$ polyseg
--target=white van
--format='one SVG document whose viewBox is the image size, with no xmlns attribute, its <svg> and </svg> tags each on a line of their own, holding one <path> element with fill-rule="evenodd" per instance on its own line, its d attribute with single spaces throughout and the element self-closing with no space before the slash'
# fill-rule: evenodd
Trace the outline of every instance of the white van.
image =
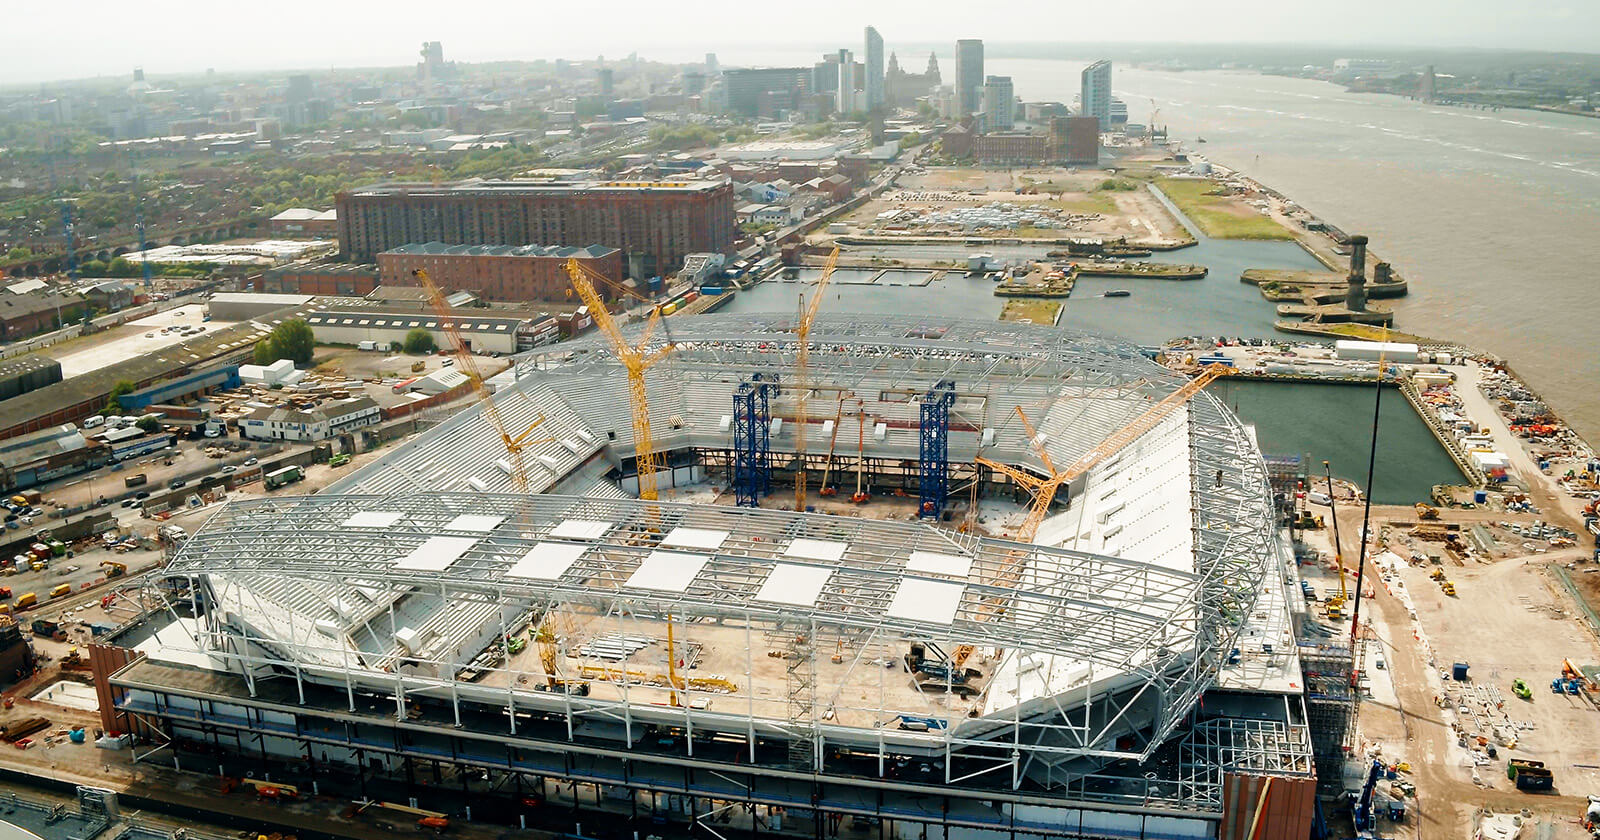
<svg viewBox="0 0 1600 840">
<path fill-rule="evenodd" d="M 105 423 L 105 418 L 100 415 L 93 415 L 84 420 L 83 428 L 90 429 L 99 427 Z"/>
</svg>

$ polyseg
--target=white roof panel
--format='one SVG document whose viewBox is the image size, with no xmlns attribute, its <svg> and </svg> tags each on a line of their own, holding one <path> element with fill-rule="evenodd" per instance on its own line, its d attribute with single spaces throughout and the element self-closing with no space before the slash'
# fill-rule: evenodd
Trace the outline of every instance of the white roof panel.
<svg viewBox="0 0 1600 840">
<path fill-rule="evenodd" d="M 658 550 L 652 552 L 634 572 L 624 584 L 626 588 L 681 592 L 685 591 L 694 578 L 708 562 L 710 557 L 703 555 Z"/>
<path fill-rule="evenodd" d="M 444 571 L 478 542 L 480 538 L 435 536 L 430 538 L 407 555 L 396 561 L 394 567 L 401 570 L 428 571 Z"/>
<path fill-rule="evenodd" d="M 464 514 L 456 517 L 446 524 L 445 530 L 466 531 L 473 532 L 488 533 L 506 519 L 502 516 Z"/>
<path fill-rule="evenodd" d="M 786 563 L 778 563 L 753 598 L 757 601 L 803 606 L 814 606 L 833 570 L 821 567 Z"/>
<path fill-rule="evenodd" d="M 907 572 L 943 575 L 961 578 L 969 577 L 971 562 L 971 557 L 924 551 L 915 551 L 910 554 L 906 567 Z"/>
<path fill-rule="evenodd" d="M 381 529 L 390 527 L 405 517 L 401 512 L 382 511 L 361 511 L 342 521 L 342 527 L 375 528 Z"/>
<path fill-rule="evenodd" d="M 798 558 L 831 562 L 838 562 L 848 548 L 848 544 L 843 542 L 799 538 L 793 540 L 783 553 L 784 557 Z"/>
<path fill-rule="evenodd" d="M 966 588 L 963 584 L 906 577 L 902 582 L 888 608 L 886 614 L 891 617 L 947 625 L 952 623 Z"/>
<path fill-rule="evenodd" d="M 613 527 L 614 523 L 607 521 L 573 519 L 563 521 L 549 532 L 549 536 L 561 539 L 588 540 L 596 540 L 603 536 Z"/>
<path fill-rule="evenodd" d="M 710 550 L 719 549 L 729 535 L 728 531 L 713 530 L 684 527 L 677 527 L 667 534 L 660 544 L 671 547 Z"/>
<path fill-rule="evenodd" d="M 565 542 L 539 542 L 531 549 L 506 572 L 507 577 L 552 581 L 561 577 L 590 547 L 585 545 Z"/>
</svg>

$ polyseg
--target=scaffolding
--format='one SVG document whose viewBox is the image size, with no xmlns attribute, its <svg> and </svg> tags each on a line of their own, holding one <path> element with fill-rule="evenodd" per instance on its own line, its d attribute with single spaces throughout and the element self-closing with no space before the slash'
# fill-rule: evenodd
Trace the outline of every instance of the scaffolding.
<svg viewBox="0 0 1600 840">
<path fill-rule="evenodd" d="M 746 382 L 740 384 L 733 394 L 734 461 L 732 481 L 738 507 L 759 507 L 759 498 L 770 492 L 771 472 L 770 447 L 770 416 L 768 394 L 771 384 L 762 382 L 760 373 L 756 373 Z"/>
<path fill-rule="evenodd" d="M 1300 643 L 1299 648 L 1306 694 L 1307 717 L 1319 784 L 1327 792 L 1337 792 L 1342 784 L 1343 767 L 1353 743 L 1357 698 L 1353 689 L 1352 650 L 1348 646 Z"/>
<path fill-rule="evenodd" d="M 948 492 L 949 474 L 948 442 L 950 409 L 954 402 L 955 383 L 950 380 L 941 380 L 923 396 L 920 411 L 920 472 L 918 513 L 920 517 L 937 519 L 941 514 Z"/>
</svg>

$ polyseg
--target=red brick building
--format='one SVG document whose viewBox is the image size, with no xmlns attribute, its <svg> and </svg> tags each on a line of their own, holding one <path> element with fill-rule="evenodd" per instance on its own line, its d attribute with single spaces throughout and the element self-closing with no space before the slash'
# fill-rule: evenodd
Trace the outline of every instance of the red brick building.
<svg viewBox="0 0 1600 840">
<path fill-rule="evenodd" d="M 316 263 L 302 262 L 271 268 L 260 274 L 246 279 L 243 286 L 252 291 L 274 293 L 356 296 L 366 295 L 378 286 L 379 272 L 370 266 L 329 263 Z"/>
<path fill-rule="evenodd" d="M 1067 117 L 1054 119 L 1051 124 L 1053 143 L 1059 150 L 1059 159 L 1063 162 L 1071 164 L 1098 164 L 1100 144 L 1099 121 L 1095 117 Z"/>
<path fill-rule="evenodd" d="M 972 154 L 978 163 L 988 165 L 1034 165 L 1043 163 L 1051 159 L 1051 145 L 1049 135 L 1017 132 L 979 134 L 972 139 Z"/>
<path fill-rule="evenodd" d="M 559 302 L 569 300 L 570 281 L 564 265 L 569 258 L 574 258 L 615 283 L 622 282 L 622 253 L 616 248 L 593 246 L 584 248 L 530 245 L 517 246 L 458 245 L 431 242 L 403 246 L 378 253 L 376 261 L 383 286 L 417 286 L 414 270 L 423 269 L 440 288 L 449 291 L 471 291 L 490 301 L 542 301 Z M 611 298 L 614 290 L 598 282 L 595 287 L 604 297 Z"/>
<path fill-rule="evenodd" d="M 436 185 L 415 183 L 379 185 L 337 195 L 339 239 L 345 259 L 371 262 L 378 253 L 413 243 L 434 241 L 456 245 L 522 245 L 535 242 L 568 247 L 602 246 L 619 249 L 632 277 L 675 271 L 689 252 L 730 252 L 735 235 L 735 199 L 731 183 L 707 181 L 547 183 L 514 181 L 486 181 Z"/>
</svg>

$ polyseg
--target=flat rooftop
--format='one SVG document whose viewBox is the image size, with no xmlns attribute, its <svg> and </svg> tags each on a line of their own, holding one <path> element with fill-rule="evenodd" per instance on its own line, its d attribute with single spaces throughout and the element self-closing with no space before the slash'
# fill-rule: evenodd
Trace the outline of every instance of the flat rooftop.
<svg viewBox="0 0 1600 840">
<path fill-rule="evenodd" d="M 553 182 L 530 180 L 477 180 L 440 184 L 406 183 L 380 184 L 351 190 L 347 195 L 358 197 L 370 197 L 391 195 L 434 196 L 507 195 L 563 195 L 617 193 L 648 193 L 652 192 L 695 193 L 711 192 L 727 186 L 727 182 L 698 180 L 646 181 L 613 181 Z"/>
</svg>

